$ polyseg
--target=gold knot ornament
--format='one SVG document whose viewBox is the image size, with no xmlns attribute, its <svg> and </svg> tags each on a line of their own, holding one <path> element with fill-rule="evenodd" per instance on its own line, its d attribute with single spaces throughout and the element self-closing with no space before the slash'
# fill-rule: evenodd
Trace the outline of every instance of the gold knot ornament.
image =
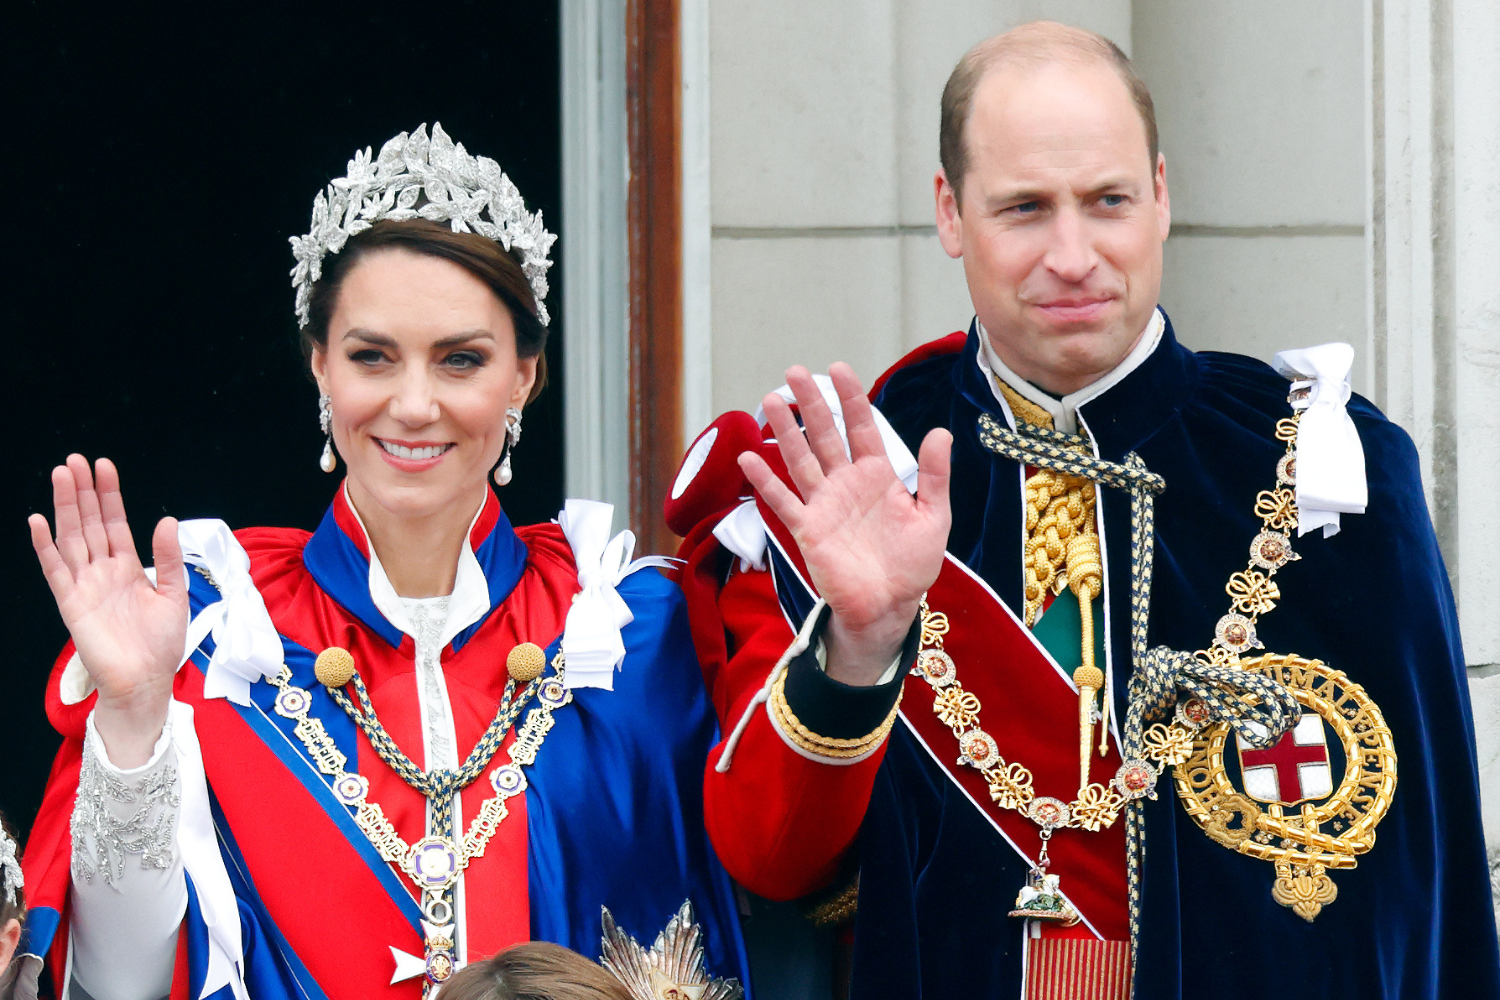
<svg viewBox="0 0 1500 1000">
<path fill-rule="evenodd" d="M 1072 677 L 1075 684 L 1080 688 L 1091 688 L 1096 691 L 1103 687 L 1104 681 L 1103 672 L 1097 666 L 1089 665 L 1077 667 L 1073 672 Z"/>
<path fill-rule="evenodd" d="M 349 651 L 341 647 L 331 646 L 319 653 L 314 664 L 314 673 L 318 681 L 330 689 L 342 688 L 350 682 L 356 671 L 355 661 Z"/>
<path fill-rule="evenodd" d="M 541 674 L 545 665 L 545 653 L 539 646 L 530 642 L 524 642 L 514 646 L 507 656 L 506 667 L 509 676 L 517 682 L 522 684 L 529 683 Z"/>
</svg>

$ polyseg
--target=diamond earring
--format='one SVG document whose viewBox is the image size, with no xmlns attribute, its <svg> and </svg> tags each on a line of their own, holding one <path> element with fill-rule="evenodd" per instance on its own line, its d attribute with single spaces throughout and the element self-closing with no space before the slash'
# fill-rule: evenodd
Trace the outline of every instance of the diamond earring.
<svg viewBox="0 0 1500 1000">
<path fill-rule="evenodd" d="M 321 393 L 319 400 L 319 414 L 320 426 L 325 436 L 325 445 L 320 458 L 320 468 L 326 473 L 331 473 L 337 468 L 337 463 L 331 443 L 331 430 L 332 422 L 331 397 L 326 393 Z"/>
<path fill-rule="evenodd" d="M 508 485 L 513 477 L 511 466 L 511 456 L 521 436 L 522 411 L 515 407 L 509 407 L 506 412 L 507 423 L 506 430 L 507 439 L 503 456 L 495 476 L 497 485 L 502 486 Z"/>
</svg>

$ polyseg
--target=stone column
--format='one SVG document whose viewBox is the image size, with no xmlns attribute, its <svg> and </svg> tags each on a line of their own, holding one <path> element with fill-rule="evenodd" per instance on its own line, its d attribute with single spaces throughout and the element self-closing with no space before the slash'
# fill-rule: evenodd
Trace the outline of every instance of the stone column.
<svg viewBox="0 0 1500 1000">
<path fill-rule="evenodd" d="M 1471 678 L 1481 783 L 1497 899 L 1500 908 L 1500 604 L 1500 53 L 1500 9 L 1490 0 L 1369 0 L 1371 176 L 1371 334 L 1376 356 L 1374 396 L 1390 416 L 1411 432 L 1421 456 L 1424 485 L 1457 600 Z"/>
</svg>

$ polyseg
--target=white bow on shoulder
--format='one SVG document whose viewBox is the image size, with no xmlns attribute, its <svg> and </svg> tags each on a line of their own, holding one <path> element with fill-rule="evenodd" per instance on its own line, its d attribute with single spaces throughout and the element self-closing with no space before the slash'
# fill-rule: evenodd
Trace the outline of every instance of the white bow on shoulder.
<svg viewBox="0 0 1500 1000">
<path fill-rule="evenodd" d="M 1293 381 L 1293 390 L 1308 389 L 1308 394 L 1292 404 L 1302 413 L 1297 436 L 1295 485 L 1298 514 L 1298 537 L 1320 527 L 1327 538 L 1340 531 L 1340 513 L 1364 513 L 1369 498 L 1362 444 L 1346 405 L 1352 394 L 1350 379 L 1355 352 L 1348 343 L 1331 343 L 1309 348 L 1279 352 L 1272 363 L 1278 372 Z"/>
<path fill-rule="evenodd" d="M 632 612 L 615 587 L 632 572 L 647 566 L 671 567 L 671 559 L 654 555 L 631 561 L 636 537 L 627 529 L 610 538 L 613 512 L 612 504 L 578 499 L 568 499 L 557 521 L 572 547 L 581 588 L 568 612 L 561 645 L 565 661 L 564 683 L 570 688 L 597 687 L 612 691 L 614 670 L 622 663 L 626 652 L 620 630 L 635 619 Z"/>
<path fill-rule="evenodd" d="M 204 694 L 206 698 L 224 697 L 239 705 L 250 705 L 250 684 L 276 675 L 283 665 L 283 645 L 264 603 L 251 577 L 249 557 L 224 521 L 217 519 L 184 520 L 179 526 L 179 539 L 186 564 L 205 570 L 222 597 L 204 608 L 189 625 L 183 662 L 209 634 L 216 644 L 205 677 Z"/>
</svg>

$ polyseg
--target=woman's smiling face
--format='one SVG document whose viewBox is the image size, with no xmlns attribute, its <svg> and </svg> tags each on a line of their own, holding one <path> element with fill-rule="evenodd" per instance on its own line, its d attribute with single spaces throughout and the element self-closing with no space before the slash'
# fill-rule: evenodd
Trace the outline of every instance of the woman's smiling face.
<svg viewBox="0 0 1500 1000">
<path fill-rule="evenodd" d="M 523 406 L 536 376 L 537 358 L 518 358 L 514 325 L 508 308 L 486 284 L 460 266 L 442 258 L 390 248 L 366 255 L 345 274 L 329 324 L 326 350 L 313 351 L 312 370 L 321 390 L 331 398 L 333 442 L 347 466 L 350 496 L 360 513 L 384 512 L 398 518 L 471 517 L 478 505 L 488 473 L 500 459 L 505 438 L 507 408 Z"/>
</svg>

